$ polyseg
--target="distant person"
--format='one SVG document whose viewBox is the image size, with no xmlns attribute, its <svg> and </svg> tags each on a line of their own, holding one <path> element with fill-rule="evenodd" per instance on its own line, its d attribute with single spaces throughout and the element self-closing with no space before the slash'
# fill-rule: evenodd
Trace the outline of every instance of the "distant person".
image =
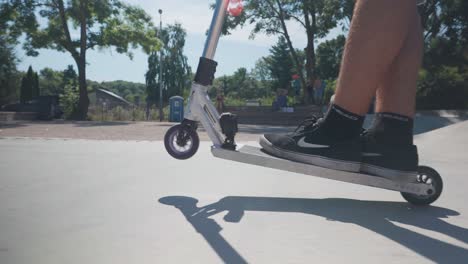
<svg viewBox="0 0 468 264">
<path fill-rule="evenodd" d="M 314 95 L 314 89 L 313 84 L 309 81 L 307 81 L 306 87 L 309 98 L 308 97 L 308 102 L 304 102 L 306 103 L 310 103 L 312 97 L 313 99 Z"/>
<path fill-rule="evenodd" d="M 353 17 L 345 47 L 334 100 L 324 118 L 307 120 L 293 133 L 285 134 L 266 134 L 259 140 L 266 153 L 296 161 L 334 169 L 356 172 L 362 172 L 389 178 L 413 177 L 417 172 L 418 160 L 417 148 L 413 143 L 413 118 L 415 114 L 415 98 L 418 73 L 422 59 L 423 38 L 420 17 L 417 10 L 416 0 L 356 0 Z M 361 134 L 364 117 L 374 96 L 376 97 L 374 122 L 366 132 Z"/>
<path fill-rule="evenodd" d="M 273 110 L 274 111 L 278 111 L 282 108 L 288 107 L 287 106 L 287 90 L 283 89 L 278 89 L 277 92 L 277 96 L 275 101 L 274 101 L 272 106 Z"/>
<path fill-rule="evenodd" d="M 326 86 L 326 81 L 318 79 L 317 79 L 314 84 L 314 95 L 315 103 L 318 105 L 322 105 L 323 101 L 323 97 Z"/>
<path fill-rule="evenodd" d="M 225 100 L 224 95 L 222 89 L 217 89 L 216 104 L 216 109 L 217 109 L 219 113 L 223 113 L 225 108 L 224 101 Z"/>
</svg>

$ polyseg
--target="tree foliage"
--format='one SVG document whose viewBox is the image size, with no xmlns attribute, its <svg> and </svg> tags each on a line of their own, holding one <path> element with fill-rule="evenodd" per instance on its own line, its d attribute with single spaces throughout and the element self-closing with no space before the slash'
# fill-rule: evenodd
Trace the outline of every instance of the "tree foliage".
<svg viewBox="0 0 468 264">
<path fill-rule="evenodd" d="M 16 101 L 17 97 L 19 74 L 16 67 L 17 61 L 14 52 L 14 45 L 10 43 L 4 35 L 0 35 L 0 105 L 7 102 Z"/>
<path fill-rule="evenodd" d="M 334 79 L 338 78 L 338 77 L 346 39 L 344 35 L 340 35 L 335 38 L 331 40 L 328 40 L 318 45 L 316 52 L 317 60 L 317 76 L 323 80 Z"/>
<path fill-rule="evenodd" d="M 284 37 L 280 37 L 276 45 L 270 49 L 270 56 L 266 57 L 265 59 L 270 75 L 274 81 L 272 89 L 277 89 L 279 88 L 284 89 L 288 89 L 289 86 L 292 79 L 292 75 L 296 73 L 293 67 L 294 63 L 291 57 L 288 45 Z"/>
<path fill-rule="evenodd" d="M 39 78 L 37 73 L 33 71 L 32 67 L 30 65 L 26 74 L 22 79 L 21 83 L 20 96 L 20 102 L 25 103 L 32 100 L 33 99 L 37 98 L 40 94 L 39 87 Z"/>
<path fill-rule="evenodd" d="M 78 79 L 78 75 L 75 70 L 73 66 L 74 65 L 68 65 L 66 69 L 63 71 L 62 78 L 62 82 L 63 86 L 68 85 L 66 84 L 71 84 L 71 85 L 76 87 Z"/>
<path fill-rule="evenodd" d="M 15 55 L 14 49 L 16 44 L 18 43 L 18 39 L 21 34 L 21 32 L 18 27 L 13 26 L 11 22 L 14 19 L 19 20 L 14 24 L 24 24 L 25 21 L 17 19 L 14 12 L 5 4 L 0 3 L 0 105 L 6 103 L 14 102 L 18 99 L 21 80 L 21 74 L 18 72 L 17 67 L 18 60 Z"/>
<path fill-rule="evenodd" d="M 114 93 L 135 104 L 139 104 L 145 101 L 146 97 L 146 85 L 143 83 L 139 83 L 117 80 L 118 81 L 103 82 L 97 83 L 99 82 L 89 82 L 93 88 L 102 88 L 110 91 Z"/>
<path fill-rule="evenodd" d="M 146 74 L 147 98 L 148 104 L 159 103 L 159 90 L 161 87 L 160 79 L 161 80 L 160 72 L 162 72 L 163 91 L 163 101 L 166 102 L 168 98 L 174 95 L 183 95 L 184 89 L 188 88 L 191 82 L 191 69 L 187 62 L 187 58 L 184 54 L 184 51 L 186 32 L 180 24 L 170 25 L 163 29 L 160 36 L 163 46 L 160 52 L 152 52 L 148 59 L 148 70 Z M 160 62 L 160 56 L 162 56 L 162 65 Z"/>
<path fill-rule="evenodd" d="M 264 85 L 265 83 L 254 78 L 253 74 L 248 72 L 246 68 L 238 68 L 232 75 L 219 77 L 214 80 L 213 89 L 210 90 L 210 95 L 213 99 L 219 91 L 217 90 L 222 90 L 223 94 L 231 98 L 242 99 L 252 99 L 265 97 L 270 95 L 271 91 L 270 86 Z"/>
<path fill-rule="evenodd" d="M 468 2 L 461 0 L 427 0 L 420 11 L 425 31 L 424 32 L 425 52 L 422 71 L 421 69 L 417 95 L 419 108 L 436 109 L 459 109 L 468 107 Z"/>
<path fill-rule="evenodd" d="M 228 17 L 224 33 L 229 34 L 230 30 L 242 25 L 249 24 L 255 25 L 250 37 L 253 37 L 258 33 L 265 33 L 268 35 L 278 35 L 284 37 L 289 47 L 296 71 L 299 75 L 304 90 L 304 94 L 307 101 L 309 96 L 307 87 L 313 84 L 316 77 L 315 66 L 316 66 L 315 49 L 315 42 L 328 34 L 330 30 L 339 25 L 341 21 L 349 15 L 350 5 L 347 0 L 306 0 L 302 1 L 290 0 L 266 0 L 262 1 L 250 0 L 245 1 L 245 11 L 240 17 Z M 307 38 L 307 44 L 305 48 L 305 64 L 301 59 L 291 40 L 290 31 L 288 27 L 289 23 L 297 23 L 304 28 Z"/>
<path fill-rule="evenodd" d="M 10 31 L 15 34 L 26 33 L 26 39 L 24 47 L 28 55 L 38 55 L 38 49 L 45 48 L 69 53 L 77 64 L 79 81 L 79 100 L 74 117 L 78 119 L 86 119 L 89 102 L 86 80 L 86 54 L 88 49 L 114 47 L 118 53 L 124 53 L 132 57 L 131 50 L 140 46 L 147 54 L 159 48 L 159 42 L 156 36 L 156 30 L 151 21 L 151 17 L 142 9 L 122 2 L 118 0 L 101 0 L 97 1 L 83 0 L 73 0 L 69 1 L 57 0 L 9 0 L 1 4 L 2 13 L 10 23 Z"/>
<path fill-rule="evenodd" d="M 73 118 L 73 114 L 76 110 L 77 106 L 78 108 L 79 95 L 77 87 L 72 85 L 73 84 L 66 84 L 63 90 L 63 93 L 59 95 L 60 104 L 62 107 L 64 113 L 64 117 L 67 119 Z"/>
<path fill-rule="evenodd" d="M 58 95 L 62 94 L 64 90 L 63 81 L 63 72 L 53 70 L 53 69 L 49 68 L 45 68 L 39 71 L 39 78 L 41 89 L 41 94 L 46 95 Z"/>
</svg>

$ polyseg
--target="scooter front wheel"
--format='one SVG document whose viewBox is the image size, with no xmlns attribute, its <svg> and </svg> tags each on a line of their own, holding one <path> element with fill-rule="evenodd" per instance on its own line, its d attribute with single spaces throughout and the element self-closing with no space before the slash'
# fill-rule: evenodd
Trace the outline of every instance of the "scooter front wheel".
<svg viewBox="0 0 468 264">
<path fill-rule="evenodd" d="M 180 124 L 172 127 L 166 132 L 164 140 L 166 151 L 173 157 L 180 160 L 190 159 L 197 151 L 199 146 L 199 138 L 197 132 L 189 127 Z"/>
<path fill-rule="evenodd" d="M 433 186 L 434 191 L 429 192 L 427 195 L 417 195 L 409 193 L 401 193 L 404 199 L 410 203 L 414 205 L 424 206 L 425 205 L 429 205 L 437 200 L 441 194 L 443 189 L 443 182 L 441 177 L 437 171 L 430 167 L 426 166 L 419 166 L 418 171 L 417 182 L 420 184 L 425 184 Z"/>
</svg>

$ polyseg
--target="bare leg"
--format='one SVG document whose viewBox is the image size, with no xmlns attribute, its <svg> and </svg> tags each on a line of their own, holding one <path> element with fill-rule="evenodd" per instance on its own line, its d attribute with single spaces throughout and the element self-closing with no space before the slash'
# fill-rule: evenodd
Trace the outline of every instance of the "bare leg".
<svg viewBox="0 0 468 264">
<path fill-rule="evenodd" d="M 415 99 L 418 74 L 422 58 L 422 48 L 423 44 L 422 35 L 422 31 L 419 14 L 415 14 L 413 20 L 410 25 L 410 30 L 407 38 L 399 54 L 382 81 L 377 90 L 376 97 L 376 112 L 390 112 L 410 117 L 414 117 L 415 105 Z"/>
<path fill-rule="evenodd" d="M 375 95 L 377 88 L 388 73 L 390 68 L 400 53 L 404 45 L 409 33 L 409 25 L 413 23 L 414 17 L 417 13 L 416 5 L 415 1 L 405 0 L 357 0 L 354 15 L 346 45 L 336 91 L 335 104 L 347 110 L 356 114 L 363 115 L 367 112 L 371 99 Z"/>
<path fill-rule="evenodd" d="M 260 139 L 260 144 L 267 153 L 296 161 L 329 168 L 357 172 L 363 172 L 403 182 L 414 178 L 418 160 L 416 147 L 412 143 L 412 120 L 398 115 L 398 113 L 409 115 L 413 113 L 417 71 L 421 57 L 420 26 L 416 21 L 417 17 L 416 0 L 357 0 L 354 15 L 345 49 L 333 106 L 329 110 L 324 118 L 312 124 L 305 122 L 295 133 L 282 135 L 266 134 Z M 378 114 L 371 130 L 361 137 L 362 124 L 371 100 L 378 88 L 378 111 L 394 112 L 393 115 Z"/>
</svg>

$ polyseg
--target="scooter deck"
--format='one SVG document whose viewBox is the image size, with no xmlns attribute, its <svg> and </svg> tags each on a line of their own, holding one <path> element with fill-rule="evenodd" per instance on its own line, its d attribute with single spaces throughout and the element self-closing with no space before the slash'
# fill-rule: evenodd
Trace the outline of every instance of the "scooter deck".
<svg viewBox="0 0 468 264">
<path fill-rule="evenodd" d="M 212 146 L 212 153 L 215 157 L 239 162 L 254 165 L 302 174 L 303 174 L 345 182 L 385 189 L 390 190 L 421 195 L 427 195 L 433 188 L 429 185 L 418 183 L 401 183 L 389 180 L 381 177 L 364 174 L 334 170 L 297 162 L 287 160 L 271 156 L 263 152 L 260 148 L 246 145 L 235 151 L 228 150 Z"/>
</svg>

